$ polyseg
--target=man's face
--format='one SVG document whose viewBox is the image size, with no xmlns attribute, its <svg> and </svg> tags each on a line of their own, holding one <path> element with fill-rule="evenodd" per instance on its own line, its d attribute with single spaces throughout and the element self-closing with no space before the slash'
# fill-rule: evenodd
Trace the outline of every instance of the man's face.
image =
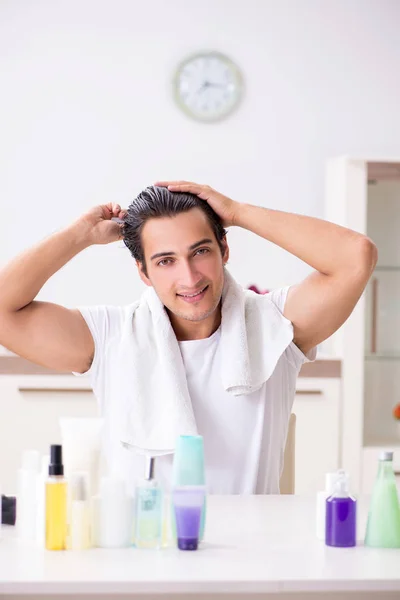
<svg viewBox="0 0 400 600">
<path fill-rule="evenodd" d="M 187 212 L 181 213 L 175 216 L 149 219 L 144 226 L 142 232 L 142 242 L 147 270 L 147 277 L 143 272 L 139 263 L 139 272 L 142 279 L 147 285 L 152 285 L 166 308 L 179 318 L 191 321 L 201 321 L 211 316 L 219 305 L 224 281 L 223 267 L 228 259 L 229 250 L 225 240 L 224 243 L 225 251 L 223 256 L 214 234 L 205 214 L 200 208 L 194 208 Z"/>
</svg>

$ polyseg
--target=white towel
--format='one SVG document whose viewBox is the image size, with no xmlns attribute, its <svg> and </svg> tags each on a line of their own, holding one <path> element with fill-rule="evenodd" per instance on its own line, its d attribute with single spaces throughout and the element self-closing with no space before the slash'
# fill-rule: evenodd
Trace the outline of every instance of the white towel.
<svg viewBox="0 0 400 600">
<path fill-rule="evenodd" d="M 120 442 L 138 451 L 155 455 L 173 453 L 178 435 L 194 435 L 198 433 L 187 384 L 185 371 L 178 343 L 166 311 L 153 288 L 149 288 L 133 308 L 131 325 L 124 330 L 119 350 L 124 353 L 124 364 L 127 356 L 132 367 L 130 374 L 124 374 L 124 379 L 130 383 L 124 386 L 124 397 L 120 399 L 123 413 L 123 429 Z M 242 288 L 225 269 L 225 281 L 222 295 L 221 350 L 222 371 L 221 376 L 224 389 L 234 395 L 248 394 L 260 388 L 273 372 L 279 358 L 293 339 L 293 328 L 291 322 L 284 317 L 267 295 L 260 295 Z"/>
</svg>

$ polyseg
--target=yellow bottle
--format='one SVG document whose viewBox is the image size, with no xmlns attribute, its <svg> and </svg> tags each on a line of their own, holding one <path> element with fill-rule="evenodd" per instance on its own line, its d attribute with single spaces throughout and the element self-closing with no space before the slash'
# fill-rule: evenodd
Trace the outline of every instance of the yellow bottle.
<svg viewBox="0 0 400 600">
<path fill-rule="evenodd" d="M 66 549 L 67 528 L 67 484 L 64 478 L 64 471 L 62 461 L 62 449 L 61 445 L 51 445 L 50 450 L 49 479 L 46 482 L 46 549 L 51 550 L 62 550 Z"/>
</svg>

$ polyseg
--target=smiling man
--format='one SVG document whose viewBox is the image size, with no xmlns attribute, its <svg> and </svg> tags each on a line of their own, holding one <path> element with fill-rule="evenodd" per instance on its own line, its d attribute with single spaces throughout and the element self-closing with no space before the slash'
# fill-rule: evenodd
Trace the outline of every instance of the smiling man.
<svg viewBox="0 0 400 600">
<path fill-rule="evenodd" d="M 0 273 L 0 343 L 21 356 L 49 368 L 89 375 L 105 422 L 105 451 L 110 470 L 121 475 L 131 486 L 141 473 L 142 459 L 121 445 L 121 428 L 128 423 L 143 449 L 162 448 L 163 430 L 186 431 L 183 416 L 174 407 L 174 398 L 182 394 L 183 404 L 193 417 L 198 432 L 204 436 L 207 482 L 210 493 L 278 493 L 288 422 L 294 399 L 296 377 L 304 361 L 314 359 L 316 346 L 337 330 L 351 314 L 366 285 L 378 258 L 376 248 L 368 237 L 326 221 L 237 202 L 206 186 L 187 182 L 159 182 L 143 191 L 125 211 L 117 203 L 95 207 L 67 228 L 51 236 L 14 259 Z M 35 297 L 47 280 L 73 257 L 89 245 L 110 243 L 122 238 L 136 262 L 141 280 L 149 287 L 140 300 L 127 307 L 97 305 L 71 310 L 55 304 L 35 301 Z M 314 269 L 303 282 L 261 296 L 242 289 L 225 269 L 229 256 L 225 227 L 240 226 L 294 254 Z M 166 453 L 157 460 L 158 475 L 167 485 L 171 476 L 171 454 Z M 112 217 L 123 219 L 123 225 L 115 222 Z"/>
</svg>

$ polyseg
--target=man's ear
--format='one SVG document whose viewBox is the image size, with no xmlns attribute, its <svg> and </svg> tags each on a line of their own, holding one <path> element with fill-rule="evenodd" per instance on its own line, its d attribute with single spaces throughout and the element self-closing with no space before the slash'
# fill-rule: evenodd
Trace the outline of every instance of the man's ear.
<svg viewBox="0 0 400 600">
<path fill-rule="evenodd" d="M 222 256 L 223 260 L 223 264 L 226 265 L 229 259 L 229 255 L 230 251 L 229 250 L 229 246 L 226 239 L 226 237 L 225 235 L 221 241 L 222 242 L 223 254 Z"/>
<path fill-rule="evenodd" d="M 138 261 L 136 261 L 136 267 L 137 265 L 139 275 L 144 284 L 151 287 L 152 285 L 150 280 L 147 276 L 144 270 L 144 266 L 142 262 Z"/>
</svg>

